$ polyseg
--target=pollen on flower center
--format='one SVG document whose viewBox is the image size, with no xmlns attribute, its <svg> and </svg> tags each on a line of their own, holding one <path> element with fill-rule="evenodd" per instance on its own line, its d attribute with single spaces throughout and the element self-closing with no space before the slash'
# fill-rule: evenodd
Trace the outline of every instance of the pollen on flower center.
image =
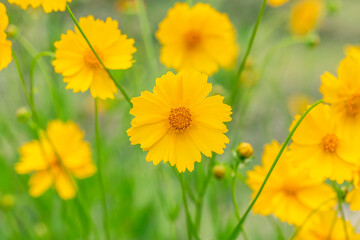
<svg viewBox="0 0 360 240">
<path fill-rule="evenodd" d="M 356 95 L 353 95 L 347 99 L 345 103 L 346 105 L 347 114 L 350 116 L 354 116 L 360 113 L 360 96 Z"/>
<path fill-rule="evenodd" d="M 197 31 L 191 30 L 186 33 L 184 37 L 185 37 L 185 42 L 187 47 L 190 49 L 194 48 L 199 45 L 202 39 L 200 33 Z"/>
<path fill-rule="evenodd" d="M 191 114 L 188 108 L 182 107 L 178 107 L 180 108 L 172 108 L 169 115 L 169 122 L 171 126 L 172 129 L 177 133 L 182 133 L 184 132 L 191 126 L 192 118 Z"/>
<path fill-rule="evenodd" d="M 91 49 L 87 49 L 84 53 L 84 58 L 83 56 L 86 65 L 91 68 L 94 69 L 101 68 L 101 65 L 94 53 L 93 53 Z M 94 48 L 94 49 L 100 58 L 102 59 L 103 55 L 99 49 L 95 47 Z"/>
<path fill-rule="evenodd" d="M 322 143 L 322 147 L 326 152 L 333 153 L 335 152 L 338 145 L 339 140 L 335 134 L 329 134 L 324 137 L 323 136 Z"/>
</svg>

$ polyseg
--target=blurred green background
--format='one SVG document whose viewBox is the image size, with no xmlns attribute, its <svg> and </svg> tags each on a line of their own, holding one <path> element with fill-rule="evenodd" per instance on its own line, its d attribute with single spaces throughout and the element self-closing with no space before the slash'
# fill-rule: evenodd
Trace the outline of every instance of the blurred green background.
<svg viewBox="0 0 360 240">
<path fill-rule="evenodd" d="M 278 8 L 267 7 L 250 58 L 251 62 L 243 80 L 247 83 L 240 93 L 244 96 L 234 107 L 233 121 L 228 124 L 231 142 L 222 156 L 217 156 L 216 162 L 225 164 L 228 169 L 226 177 L 221 180 L 211 179 L 205 198 L 200 235 L 202 239 L 224 239 L 237 223 L 231 197 L 231 174 L 230 167 L 235 161 L 231 151 L 242 141 L 250 142 L 254 146 L 255 154 L 253 162 L 241 169 L 239 175 L 246 178 L 246 171 L 260 162 L 264 144 L 276 139 L 282 142 L 286 138 L 290 124 L 297 109 L 292 103 L 304 95 L 311 102 L 321 98 L 318 88 L 320 84 L 320 75 L 327 71 L 336 74 L 337 66 L 344 55 L 344 47 L 348 44 L 360 44 L 360 0 L 331 0 L 326 3 L 336 9 L 322 18 L 317 33 L 304 40 L 291 38 L 289 34 L 289 18 L 291 6 L 295 0 L 291 0 L 288 4 Z M 180 185 L 177 175 L 169 165 L 161 163 L 157 167 L 145 161 L 146 153 L 141 151 L 140 146 L 131 146 L 126 133 L 132 118 L 127 104 L 118 93 L 115 100 L 102 102 L 100 127 L 103 144 L 105 189 L 110 219 L 110 228 L 112 239 L 186 239 L 186 224 Z M 0 199 L 9 194 L 14 197 L 14 207 L 8 208 L 2 203 L 0 213 L 0 239 L 95 239 L 104 236 L 102 225 L 102 212 L 99 186 L 95 176 L 78 182 L 78 195 L 94 223 L 95 227 L 87 221 L 76 200 L 62 201 L 53 189 L 38 198 L 29 197 L 27 183 L 29 176 L 16 175 L 13 166 L 19 159 L 18 149 L 22 144 L 35 138 L 34 132 L 25 124 L 17 120 L 16 111 L 26 103 L 14 62 L 0 72 Z M 105 19 L 111 17 L 119 21 L 119 26 L 122 32 L 135 39 L 135 45 L 138 50 L 134 57 L 136 62 L 130 70 L 115 72 L 118 80 L 125 88 L 131 97 L 140 95 L 140 91 L 151 90 L 155 84 L 155 79 L 168 71 L 158 60 L 160 46 L 154 36 L 160 22 L 176 1 L 172 0 L 149 0 L 145 1 L 156 58 L 149 62 L 146 53 L 139 17 L 133 10 L 119 9 L 119 1 L 91 0 L 75 0 L 70 5 L 76 17 L 93 15 L 97 18 Z M 61 76 L 54 73 L 50 58 L 44 57 L 35 72 L 35 99 L 36 107 L 42 116 L 48 120 L 59 118 L 65 121 L 72 120 L 86 132 L 86 140 L 92 143 L 94 150 L 94 102 L 89 92 L 75 94 L 70 90 L 66 90 Z M 61 34 L 75 27 L 66 12 L 45 14 L 41 9 L 30 9 L 26 11 L 2 1 L 6 5 L 10 23 L 18 27 L 19 35 L 13 39 L 13 51 L 17 54 L 26 80 L 28 81 L 32 57 L 41 51 L 54 51 L 53 43 L 60 39 Z M 204 0 L 220 11 L 228 14 L 237 31 L 238 40 L 241 50 L 238 63 L 242 58 L 261 4 L 261 0 Z M 281 239 L 281 235 L 289 237 L 294 229 L 271 216 L 267 217 L 251 214 L 244 226 L 249 239 Z M 228 97 L 230 84 L 235 75 L 235 70 L 222 70 L 209 79 L 215 92 Z M 196 163 L 194 172 L 185 174 L 190 187 L 195 192 L 201 188 L 208 165 L 208 159 L 203 157 L 202 164 Z M 242 211 L 246 208 L 251 198 L 249 188 L 239 178 L 237 186 L 237 198 Z M 320 43 L 316 46 L 309 46 L 308 41 L 320 37 Z M 190 200 L 191 213 L 194 217 L 195 205 Z M 356 222 L 356 213 L 346 214 Z"/>
</svg>

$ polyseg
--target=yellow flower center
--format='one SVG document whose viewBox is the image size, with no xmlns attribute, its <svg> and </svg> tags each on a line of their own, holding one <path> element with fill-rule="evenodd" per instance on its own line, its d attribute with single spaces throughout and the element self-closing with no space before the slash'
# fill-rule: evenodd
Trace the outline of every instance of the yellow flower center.
<svg viewBox="0 0 360 240">
<path fill-rule="evenodd" d="M 201 43 L 202 39 L 202 38 L 199 32 L 198 31 L 190 30 L 192 31 L 188 31 L 185 35 L 185 42 L 188 49 L 192 49 L 196 47 Z"/>
<path fill-rule="evenodd" d="M 182 107 L 178 107 L 180 108 L 172 108 L 168 119 L 172 129 L 177 133 L 182 133 L 186 131 L 191 125 L 192 120 L 191 116 L 190 111 L 188 108 Z"/>
<path fill-rule="evenodd" d="M 326 152 L 333 153 L 335 152 L 338 145 L 339 140 L 335 134 L 329 134 L 324 137 L 323 136 L 322 143 L 322 147 Z"/>
<path fill-rule="evenodd" d="M 346 110 L 348 115 L 353 117 L 359 113 L 360 113 L 360 96 L 355 94 L 354 94 L 347 99 L 345 103 L 346 105 Z"/>
<path fill-rule="evenodd" d="M 93 53 L 91 49 L 89 49 L 84 52 L 84 57 L 83 57 L 85 64 L 89 67 L 93 69 L 101 68 L 101 65 L 94 53 Z M 101 52 L 98 48 L 94 47 L 94 49 L 100 58 L 101 60 L 103 57 L 103 56 Z"/>
</svg>

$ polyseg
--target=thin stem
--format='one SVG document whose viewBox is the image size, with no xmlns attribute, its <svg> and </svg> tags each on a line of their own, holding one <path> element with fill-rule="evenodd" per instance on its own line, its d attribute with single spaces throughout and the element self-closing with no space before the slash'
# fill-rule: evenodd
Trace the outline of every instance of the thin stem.
<svg viewBox="0 0 360 240">
<path fill-rule="evenodd" d="M 179 176 L 180 176 L 180 180 L 182 191 L 183 199 L 186 215 L 187 230 L 188 234 L 188 239 L 191 240 L 192 240 L 192 228 L 191 219 L 189 211 L 187 199 L 186 192 L 185 181 L 183 173 L 180 173 Z"/>
<path fill-rule="evenodd" d="M 22 87 L 28 104 L 31 110 L 34 120 L 35 121 L 38 123 L 40 122 L 39 117 L 36 111 L 34 106 L 31 101 L 29 92 L 28 91 L 23 74 L 22 73 L 20 65 L 17 57 L 14 51 L 13 50 L 12 55 L 14 60 L 19 76 Z"/>
<path fill-rule="evenodd" d="M 214 154 L 210 159 L 207 175 L 202 188 L 199 193 L 199 197 L 196 203 L 197 203 L 196 206 L 197 206 L 195 218 L 195 226 L 198 231 L 200 230 L 201 219 L 203 206 L 204 201 L 204 197 L 209 184 L 212 176 L 212 168 L 214 164 L 215 158 L 216 155 Z"/>
<path fill-rule="evenodd" d="M 331 240 L 331 237 L 337 221 L 337 214 L 334 214 L 334 217 L 332 222 L 331 225 L 328 235 L 326 239 L 327 240 Z"/>
<path fill-rule="evenodd" d="M 109 69 L 107 69 L 102 60 L 97 53 L 87 37 L 82 29 L 79 24 L 70 8 L 68 4 L 66 4 L 66 9 L 71 18 L 81 34 L 87 43 L 91 50 L 94 54 L 99 62 L 103 68 L 105 70 L 116 86 L 122 94 L 130 106 L 131 108 L 132 106 L 131 99 L 122 86 L 117 82 L 112 74 Z"/>
<path fill-rule="evenodd" d="M 345 214 L 342 206 L 343 200 L 343 195 L 341 191 L 338 187 L 334 181 L 332 181 L 332 185 L 337 194 L 338 200 L 338 211 L 340 212 L 344 229 L 346 240 L 349 240 L 349 237 L 346 222 Z"/>
<path fill-rule="evenodd" d="M 55 57 L 54 56 L 54 53 L 49 51 L 44 51 L 34 56 L 32 62 L 31 61 L 30 73 L 29 92 L 31 104 L 34 106 L 35 106 L 34 99 L 34 74 L 36 66 L 39 62 L 39 64 L 44 73 L 44 75 L 48 75 L 44 72 L 46 71 L 42 69 L 43 67 L 41 63 L 39 61 L 42 57 L 47 56 L 51 58 Z M 58 107 L 59 97 L 55 87 L 52 81 L 47 81 L 53 97 L 53 101 L 57 111 L 58 111 L 60 107 Z M 47 76 L 45 76 L 46 78 L 47 80 Z"/>
<path fill-rule="evenodd" d="M 143 38 L 144 40 L 145 49 L 149 64 L 151 68 L 153 76 L 154 75 L 155 75 L 157 70 L 156 67 L 156 57 L 154 49 L 154 45 L 152 37 L 151 30 L 148 18 L 143 0 L 137 0 L 138 10 L 138 15 L 141 29 Z"/>
<path fill-rule="evenodd" d="M 330 198 L 332 199 L 328 199 L 317 206 L 317 208 L 313 209 L 305 219 L 300 226 L 296 228 L 295 232 L 293 234 L 289 239 L 289 240 L 293 240 L 298 235 L 305 225 L 315 213 L 316 213 L 320 210 L 322 206 L 332 201 L 336 200 L 336 198 Z"/>
<path fill-rule="evenodd" d="M 98 166 L 98 172 L 97 174 L 101 193 L 101 197 L 103 210 L 103 222 L 104 230 L 106 235 L 106 239 L 110 239 L 109 224 L 108 217 L 108 213 L 106 203 L 106 196 L 103 182 L 102 171 L 102 166 L 101 145 L 101 141 L 99 127 L 98 106 L 98 99 L 94 99 L 95 105 L 94 103 L 95 111 L 95 123 L 96 147 Z"/>
<path fill-rule="evenodd" d="M 238 170 L 240 162 L 238 161 L 235 166 L 233 175 L 232 186 L 232 199 L 235 213 L 238 220 L 240 220 L 241 217 L 239 211 L 240 213 L 238 206 L 236 198 L 236 183 L 238 172 Z"/>
<path fill-rule="evenodd" d="M 260 195 L 277 163 L 288 144 L 291 139 L 291 138 L 300 124 L 306 116 L 312 109 L 318 105 L 323 102 L 323 100 L 319 100 L 308 108 L 304 114 L 302 115 L 293 128 L 290 132 L 274 161 L 265 178 L 261 186 L 256 195 L 248 207 L 244 214 L 235 228 L 232 233 L 229 239 L 236 239 L 236 238 L 241 230 L 243 224 L 252 208 L 256 202 Z"/>
<path fill-rule="evenodd" d="M 230 95 L 229 102 L 231 106 L 233 105 L 236 97 L 238 83 L 240 80 L 241 75 L 245 67 L 246 62 L 249 55 L 251 51 L 257 32 L 259 26 L 264 12 L 266 6 L 267 0 L 263 0 L 259 14 L 256 22 L 251 35 L 250 40 L 248 44 L 246 52 L 242 61 L 239 67 L 232 87 L 232 91 Z"/>
</svg>

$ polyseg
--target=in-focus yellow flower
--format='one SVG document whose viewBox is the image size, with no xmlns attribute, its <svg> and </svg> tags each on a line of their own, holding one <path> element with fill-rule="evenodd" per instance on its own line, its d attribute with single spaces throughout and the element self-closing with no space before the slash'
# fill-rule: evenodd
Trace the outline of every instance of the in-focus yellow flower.
<svg viewBox="0 0 360 240">
<path fill-rule="evenodd" d="M 342 219 L 338 217 L 336 211 L 332 210 L 327 211 L 323 211 L 319 212 L 311 217 L 303 227 L 295 238 L 295 240 L 348 240 L 346 239 L 353 240 L 360 240 L 360 234 L 356 233 L 353 227 L 349 221 L 345 221 L 346 229 L 345 233 L 344 223 Z"/>
<path fill-rule="evenodd" d="M 270 6 L 274 7 L 278 7 L 288 2 L 290 0 L 268 0 L 267 2 Z"/>
<path fill-rule="evenodd" d="M 348 202 L 350 206 L 350 209 L 354 211 L 360 211 L 360 168 L 359 170 L 354 172 L 353 184 L 353 188 L 346 196 L 346 202 Z"/>
<path fill-rule="evenodd" d="M 330 106 L 323 104 L 319 104 L 305 117 L 295 132 L 292 138 L 292 143 L 290 147 L 291 152 L 290 157 L 294 162 L 297 167 L 303 168 L 307 169 L 312 178 L 322 180 L 329 178 L 336 181 L 340 184 L 345 180 L 348 181 L 352 179 L 352 172 L 357 169 L 356 164 L 358 165 L 360 157 L 358 143 L 342 136 L 341 131 L 338 127 L 330 111 Z M 291 130 L 299 119 L 301 115 L 297 115 L 290 129 Z"/>
<path fill-rule="evenodd" d="M 327 72 L 321 76 L 322 82 L 320 88 L 320 92 L 323 94 L 324 102 L 331 104 L 332 113 L 333 117 L 339 122 L 339 127 L 345 138 L 352 138 L 360 136 L 360 56 L 358 61 L 355 55 L 349 55 L 341 61 L 338 70 L 338 78 Z"/>
<path fill-rule="evenodd" d="M 12 50 L 11 48 L 12 44 L 11 42 L 7 40 L 7 36 L 5 32 L 9 22 L 8 17 L 6 13 L 6 9 L 4 5 L 0 1 L 0 71 L 8 66 L 12 59 Z"/>
<path fill-rule="evenodd" d="M 198 71 L 206 73 L 210 75 L 218 71 L 219 67 L 229 68 L 233 66 L 237 57 L 238 49 L 236 42 L 235 32 L 234 28 L 226 14 L 220 13 L 214 9 L 208 4 L 199 3 L 191 8 L 185 3 L 176 3 L 174 7 L 170 9 L 167 16 L 159 25 L 159 30 L 157 31 L 156 36 L 162 45 L 160 59 L 163 64 L 169 68 L 173 68 L 178 71 L 189 69 L 194 69 Z"/>
<path fill-rule="evenodd" d="M 61 73 L 64 77 L 64 80 L 67 84 L 66 88 L 71 89 L 75 92 L 83 92 L 89 89 L 94 98 L 98 97 L 102 99 L 113 99 L 117 89 L 115 85 L 86 42 L 77 28 L 73 31 L 69 31 L 61 36 L 61 40 L 55 43 L 56 50 L 53 65 L 57 73 Z M 105 22 L 99 19 L 95 20 L 93 16 L 80 18 L 79 24 L 107 69 L 128 69 L 133 65 L 132 54 L 136 52 L 133 39 L 128 39 L 126 35 L 122 34 L 118 28 L 118 22 L 109 18 Z"/>
<path fill-rule="evenodd" d="M 96 172 L 96 168 L 93 163 L 91 155 L 90 143 L 83 141 L 84 133 L 79 129 L 77 125 L 71 122 L 64 123 L 58 120 L 49 123 L 46 132 L 41 133 L 40 140 L 36 140 L 24 144 L 20 149 L 20 160 L 15 166 L 16 173 L 23 174 L 34 172 L 29 181 L 30 189 L 30 195 L 37 197 L 43 194 L 47 189 L 53 185 L 62 199 L 70 199 L 74 197 L 76 193 L 76 184 L 73 177 L 81 178 L 86 178 L 91 176 Z"/>
<path fill-rule="evenodd" d="M 255 204 L 253 209 L 254 213 L 265 215 L 273 214 L 281 220 L 291 224 L 300 225 L 311 212 L 323 204 L 327 208 L 334 206 L 336 202 L 336 195 L 330 186 L 324 183 L 320 180 L 316 180 L 309 178 L 308 173 L 300 169 L 294 168 L 287 155 L 287 150 L 285 150 L 268 181 L 258 200 Z M 275 158 L 280 150 L 281 146 L 278 142 L 274 141 L 270 144 L 266 145 L 262 159 L 262 166 L 255 166 L 254 170 L 247 172 L 248 177 L 247 183 L 253 191 L 253 197 L 257 193 Z"/>
<path fill-rule="evenodd" d="M 301 1 L 293 5 L 291 12 L 290 23 L 290 29 L 292 34 L 300 36 L 305 36 L 315 28 L 321 16 L 323 9 L 323 4 L 322 0 L 301 0 Z"/>
<path fill-rule="evenodd" d="M 222 122 L 227 122 L 231 120 L 231 107 L 223 103 L 223 97 L 218 95 L 207 97 L 212 88 L 211 84 L 207 83 L 208 75 L 192 70 L 190 71 L 183 71 L 176 75 L 170 72 L 157 79 L 152 93 L 147 91 L 142 92 L 140 97 L 136 97 L 132 99 L 133 107 L 130 112 L 135 118 L 131 121 L 132 127 L 126 132 L 130 137 L 131 145 L 140 144 L 143 151 L 149 151 L 146 158 L 147 161 L 152 161 L 155 166 L 161 161 L 168 162 L 172 165 L 176 165 L 179 172 L 183 172 L 187 169 L 193 171 L 195 162 L 201 162 L 201 153 L 208 157 L 214 152 L 222 155 L 225 144 L 229 143 L 229 139 L 223 134 L 228 131 L 226 125 Z"/>
<path fill-rule="evenodd" d="M 55 11 L 65 11 L 67 2 L 71 2 L 72 0 L 25 0 L 8 0 L 8 2 L 14 4 L 19 5 L 22 9 L 26 10 L 30 5 L 33 8 L 37 8 L 41 6 L 43 8 L 44 12 L 49 13 Z"/>
</svg>

